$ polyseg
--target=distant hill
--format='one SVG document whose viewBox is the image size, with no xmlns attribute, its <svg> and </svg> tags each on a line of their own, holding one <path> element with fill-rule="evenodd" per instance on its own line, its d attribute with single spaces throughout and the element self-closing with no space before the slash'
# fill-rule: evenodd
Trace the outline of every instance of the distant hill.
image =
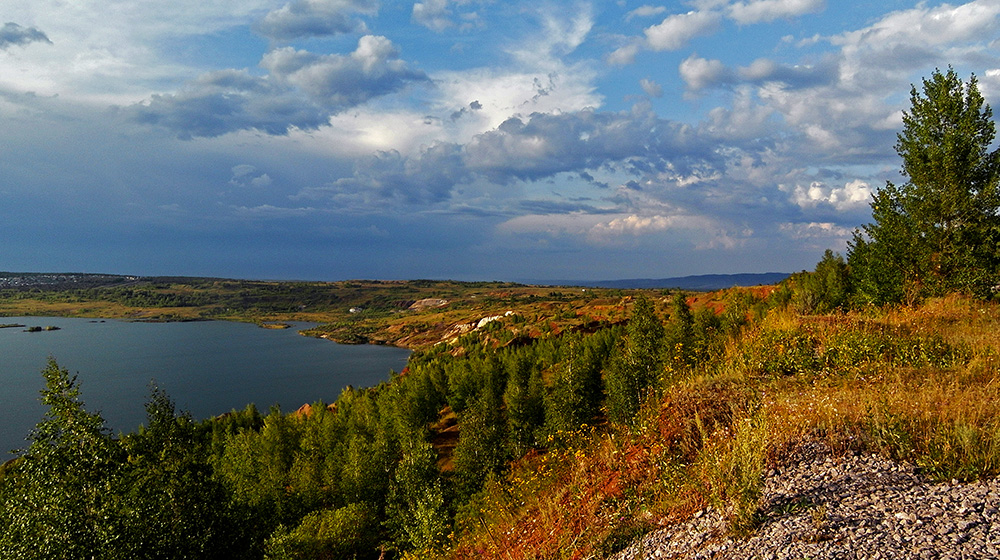
<svg viewBox="0 0 1000 560">
<path fill-rule="evenodd" d="M 698 275 L 659 279 L 631 279 L 600 281 L 580 281 L 550 282 L 538 281 L 529 283 L 537 285 L 564 285 L 609 288 L 614 289 L 678 289 L 698 291 L 711 291 L 724 289 L 737 286 L 751 286 L 776 284 L 789 277 L 790 273 L 769 272 L 771 273 L 719 274 Z"/>
</svg>

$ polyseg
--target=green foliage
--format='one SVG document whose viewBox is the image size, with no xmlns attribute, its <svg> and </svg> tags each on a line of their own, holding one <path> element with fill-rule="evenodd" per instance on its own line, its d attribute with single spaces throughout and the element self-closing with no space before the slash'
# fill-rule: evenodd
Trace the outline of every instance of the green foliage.
<svg viewBox="0 0 1000 560">
<path fill-rule="evenodd" d="M 932 479 L 969 481 L 1000 472 L 1000 425 L 994 421 L 992 425 L 978 426 L 966 422 L 958 421 L 938 426 L 928 440 L 925 452 L 917 459 L 917 463 Z"/>
<path fill-rule="evenodd" d="M 48 412 L 32 433 L 30 446 L 13 472 L 2 480 L 3 506 L 0 510 L 0 558 L 80 558 L 92 556 L 114 557 L 117 533 L 107 520 L 115 517 L 115 501 L 122 475 L 122 451 L 111 438 L 100 415 L 85 410 L 76 378 L 51 359 L 43 373 L 46 385 L 42 392 L 42 403 L 48 407 Z"/>
<path fill-rule="evenodd" d="M 186 415 L 176 415 L 174 405 L 164 393 L 154 389 L 146 406 L 149 426 L 118 441 L 109 436 L 100 415 L 85 411 L 76 379 L 52 359 L 43 374 L 46 384 L 41 401 L 50 408 L 31 436 L 32 444 L 12 470 L 0 479 L 0 557 L 25 559 L 84 558 L 118 559 L 235 558 L 252 557 L 247 539 L 240 538 L 236 512 L 231 508 L 228 493 L 212 476 L 206 434 Z"/>
<path fill-rule="evenodd" d="M 229 508 L 229 495 L 214 477 L 207 453 L 208 447 L 201 431 L 188 414 L 177 414 L 173 403 L 164 392 L 154 387 L 146 405 L 148 426 L 121 441 L 122 446 L 128 455 L 128 467 L 121 483 L 121 501 L 116 504 L 124 520 L 122 543 L 118 543 L 119 550 L 133 558 L 160 558 L 165 559 L 210 557 L 214 558 L 241 557 L 248 551 L 240 546 L 248 541 L 238 538 L 239 530 Z"/>
<path fill-rule="evenodd" d="M 511 353 L 507 359 L 508 380 L 503 399 L 507 414 L 508 430 L 512 452 L 516 456 L 522 455 L 530 449 L 537 446 L 537 434 L 545 420 L 545 390 L 540 365 L 524 350 Z"/>
<path fill-rule="evenodd" d="M 851 290 L 847 264 L 839 254 L 834 254 L 831 250 L 827 250 L 813 272 L 800 274 L 796 276 L 794 281 L 796 285 L 792 301 L 797 311 L 804 314 L 822 314 L 843 308 L 847 305 L 849 294 Z"/>
<path fill-rule="evenodd" d="M 720 335 L 722 320 L 710 308 L 702 308 L 693 313 L 693 330 L 694 334 L 693 347 L 694 360 L 696 364 L 711 364 L 724 350 L 724 341 Z"/>
<path fill-rule="evenodd" d="M 387 509 L 387 524 L 392 530 L 396 544 L 404 550 L 427 552 L 434 551 L 445 543 L 450 527 L 450 517 L 447 509 L 441 475 L 436 466 L 437 455 L 429 443 L 415 442 L 406 449 L 398 466 L 390 491 Z"/>
<path fill-rule="evenodd" d="M 579 335 L 573 335 L 563 340 L 567 347 L 563 361 L 555 369 L 550 389 L 545 402 L 546 422 L 550 433 L 575 430 L 583 424 L 593 423 L 599 414 L 603 398 L 602 371 L 610 350 L 608 341 L 596 336 L 584 338 Z"/>
<path fill-rule="evenodd" d="M 727 516 L 731 529 L 742 532 L 752 528 L 759 518 L 758 512 L 762 493 L 765 465 L 765 456 L 768 445 L 768 429 L 766 415 L 758 409 L 741 416 L 734 410 L 733 437 L 717 441 L 710 439 L 708 443 L 712 452 L 702 454 L 710 485 L 709 494 L 712 500 Z"/>
<path fill-rule="evenodd" d="M 819 355 L 819 340 L 809 333 L 795 329 L 781 330 L 765 329 L 744 338 L 742 351 L 739 356 L 740 363 L 748 374 L 765 376 L 798 374 L 817 370 L 821 362 Z"/>
<path fill-rule="evenodd" d="M 848 250 L 848 264 L 854 288 L 854 304 L 881 304 L 916 299 L 919 291 L 921 259 L 925 256 L 921 252 L 904 250 L 917 234 L 914 225 L 902 208 L 900 189 L 891 183 L 873 195 L 871 206 L 874 222 L 862 227 L 861 231 L 855 231 Z"/>
<path fill-rule="evenodd" d="M 725 307 L 719 318 L 719 328 L 721 332 L 732 337 L 738 336 L 744 327 L 748 325 L 751 320 L 761 318 L 766 310 L 766 303 L 754 295 L 746 291 L 737 289 L 730 289 L 725 296 Z"/>
<path fill-rule="evenodd" d="M 267 540 L 265 560 L 328 560 L 378 558 L 378 520 L 374 507 L 361 503 L 354 503 L 342 508 L 318 510 L 310 513 L 292 530 L 282 526 Z"/>
<path fill-rule="evenodd" d="M 904 127 L 898 138 L 896 149 L 903 161 L 901 172 L 909 180 L 901 186 L 889 184 L 872 198 L 873 223 L 863 226 L 850 245 L 848 262 L 857 280 L 857 301 L 876 303 L 907 301 L 957 291 L 985 296 L 996 282 L 999 257 L 997 249 L 1000 167 L 999 151 L 989 151 L 995 135 L 992 112 L 980 93 L 974 76 L 965 84 L 950 67 L 946 73 L 936 71 L 923 82 L 922 93 L 911 88 L 911 109 L 903 114 Z"/>
<path fill-rule="evenodd" d="M 964 351 L 947 343 L 938 336 L 918 336 L 903 329 L 869 328 L 859 325 L 855 328 L 829 335 L 823 340 L 807 329 L 761 329 L 742 339 L 738 362 L 747 374 L 766 376 L 791 375 L 829 371 L 847 373 L 862 370 L 873 364 L 889 365 L 896 368 L 949 367 L 964 360 Z"/>
<path fill-rule="evenodd" d="M 391 386 L 399 392 L 395 398 L 395 408 L 400 433 L 420 432 L 426 429 L 428 424 L 436 420 L 439 412 L 447 403 L 446 391 L 442 389 L 442 385 L 447 385 L 439 379 L 435 379 L 435 374 L 443 373 L 441 367 L 430 367 L 426 368 L 412 368 L 407 375 L 398 379 Z"/>
<path fill-rule="evenodd" d="M 883 403 L 877 410 L 872 410 L 867 414 L 864 428 L 869 447 L 897 460 L 911 457 L 916 447 L 911 427 L 904 415 L 889 410 L 888 406 Z"/>
<path fill-rule="evenodd" d="M 618 423 L 629 425 L 633 422 L 640 408 L 659 378 L 662 365 L 662 347 L 664 336 L 664 327 L 651 302 L 644 297 L 639 297 L 635 301 L 624 341 L 613 356 L 606 375 L 606 385 L 607 389 L 606 404 L 609 418 Z"/>
<path fill-rule="evenodd" d="M 471 361 L 463 360 L 449 368 L 448 383 L 448 391 L 447 400 L 450 407 L 456 412 L 463 412 L 467 406 L 476 399 L 482 389 L 482 379 L 478 372 L 472 368 Z"/>
<path fill-rule="evenodd" d="M 460 436 L 453 455 L 455 481 L 460 499 L 466 499 L 479 490 L 488 475 L 502 472 L 510 458 L 507 445 L 506 424 L 498 400 L 491 398 L 487 392 L 462 414 Z"/>
<path fill-rule="evenodd" d="M 99 416 L 85 412 L 75 380 L 53 363 L 46 372 L 47 388 L 43 395 L 51 410 L 34 434 L 32 448 L 0 474 L 0 558 L 307 558 L 374 557 L 382 547 L 400 554 L 434 555 L 447 545 L 457 511 L 468 509 L 487 481 L 502 481 L 513 460 L 571 448 L 582 449 L 601 429 L 604 411 L 621 410 L 610 395 L 624 396 L 628 411 L 616 417 L 620 423 L 631 424 L 640 405 L 658 388 L 664 369 L 664 341 L 669 337 L 687 364 L 701 349 L 716 348 L 721 323 L 712 313 L 693 315 L 682 297 L 677 300 L 667 331 L 650 300 L 638 297 L 629 324 L 587 333 L 598 321 L 548 337 L 492 349 L 472 335 L 461 342 L 461 349 L 442 347 L 415 354 L 405 371 L 387 383 L 368 389 L 346 388 L 332 405 L 316 402 L 307 410 L 286 415 L 276 408 L 264 416 L 252 406 L 199 423 L 180 412 L 163 392 L 154 389 L 147 404 L 148 422 L 133 433 L 112 439 Z M 456 445 L 452 419 L 458 417 Z"/>
<path fill-rule="evenodd" d="M 666 373 L 671 376 L 677 371 L 693 366 L 698 355 L 699 344 L 697 342 L 700 337 L 696 337 L 696 324 L 695 319 L 687 302 L 687 297 L 683 293 L 679 292 L 673 296 L 670 320 L 666 328 L 664 344 L 668 367 Z M 697 331 L 704 336 L 704 326 L 700 326 Z M 664 379 L 665 383 L 669 379 Z"/>
</svg>

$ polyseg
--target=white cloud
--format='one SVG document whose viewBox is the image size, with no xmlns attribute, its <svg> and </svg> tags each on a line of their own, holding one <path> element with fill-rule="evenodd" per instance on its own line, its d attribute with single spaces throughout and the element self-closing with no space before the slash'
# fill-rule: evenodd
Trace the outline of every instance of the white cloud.
<svg viewBox="0 0 1000 560">
<path fill-rule="evenodd" d="M 679 238 L 673 240 L 689 243 L 696 248 L 734 247 L 738 242 L 711 220 L 705 217 L 680 214 L 667 216 L 663 215 L 616 214 L 612 215 L 581 212 L 558 214 L 526 214 L 506 220 L 496 227 L 500 234 L 532 235 L 543 235 L 553 238 L 575 238 L 595 246 L 617 245 L 628 239 L 635 239 L 670 232 L 685 232 L 683 241 Z"/>
<path fill-rule="evenodd" d="M 261 66 L 269 71 L 278 80 L 292 85 L 307 93 L 315 101 L 331 108 L 336 109 L 357 105 L 371 99 L 400 89 L 410 82 L 427 80 L 422 72 L 409 70 L 405 62 L 399 58 L 399 50 L 386 37 L 366 35 L 359 40 L 357 49 L 348 55 L 320 55 L 288 47 L 277 49 L 266 54 L 261 61 Z"/>
<path fill-rule="evenodd" d="M 637 55 L 641 49 L 641 44 L 637 41 L 633 41 L 620 47 L 608 54 L 605 58 L 606 63 L 613 66 L 622 66 L 634 63 Z"/>
<path fill-rule="evenodd" d="M 732 81 L 733 73 L 719 60 L 711 60 L 692 55 L 682 61 L 679 67 L 679 72 L 689 91 L 696 92 Z"/>
<path fill-rule="evenodd" d="M 347 33 L 365 32 L 367 28 L 363 21 L 353 17 L 356 14 L 372 15 L 378 11 L 378 2 L 374 0 L 295 0 L 278 9 L 269 12 L 257 26 L 258 31 L 268 37 L 278 40 L 288 40 L 307 37 L 319 37 Z"/>
<path fill-rule="evenodd" d="M 628 12 L 625 17 L 625 21 L 629 21 L 637 17 L 650 17 L 659 15 L 667 11 L 666 7 L 660 6 L 645 5 Z"/>
<path fill-rule="evenodd" d="M 828 206 L 838 211 L 851 211 L 867 207 L 871 200 L 872 190 L 868 182 L 861 180 L 854 180 L 839 187 L 831 186 L 819 181 L 814 181 L 808 186 L 797 184 L 792 187 L 784 186 L 779 187 L 784 191 L 788 192 L 791 199 L 798 206 L 805 209 L 811 209 L 823 206 Z"/>
<path fill-rule="evenodd" d="M 505 221 L 497 226 L 498 232 L 506 234 L 545 234 L 553 236 L 585 236 L 587 232 L 607 218 L 599 215 L 578 212 L 566 214 L 530 214 L 518 216 Z"/>
<path fill-rule="evenodd" d="M 433 31 L 439 33 L 457 28 L 458 31 L 469 31 L 477 28 L 482 25 L 481 17 L 478 11 L 469 9 L 464 7 L 476 4 L 478 0 L 426 0 L 422 2 L 414 2 L 411 17 L 412 21 Z"/>
<path fill-rule="evenodd" d="M 202 75 L 176 94 L 154 94 L 148 100 L 117 109 L 116 115 L 141 124 L 162 126 L 175 132 L 180 138 L 213 137 L 240 130 L 258 130 L 269 134 L 284 135 L 292 128 L 315 129 L 328 121 L 329 111 L 308 100 L 290 88 L 281 86 L 271 81 L 251 75 L 245 71 L 223 70 Z"/>
<path fill-rule="evenodd" d="M 363 35 L 353 53 L 320 55 L 286 46 L 266 53 L 260 65 L 271 74 L 260 78 L 245 70 L 221 70 L 201 75 L 175 94 L 154 94 L 146 101 L 120 109 L 119 114 L 136 122 L 158 125 L 174 130 L 180 138 L 213 137 L 240 130 L 257 130 L 270 134 L 285 135 L 292 129 L 313 130 L 328 123 L 331 115 L 400 90 L 411 83 L 427 82 L 428 78 L 423 72 L 410 70 L 394 45 L 385 37 Z"/>
<path fill-rule="evenodd" d="M 752 0 L 748 2 L 738 2 L 730 6 L 728 10 L 729 17 L 743 25 L 768 22 L 783 18 L 789 18 L 822 11 L 826 6 L 826 0 Z"/>
<path fill-rule="evenodd" d="M 395 151 L 407 156 L 416 156 L 421 149 L 439 142 L 465 144 L 477 135 L 493 130 L 512 117 L 522 115 L 573 112 L 601 106 L 604 98 L 595 91 L 596 71 L 587 63 L 565 64 L 560 54 L 575 48 L 586 37 L 592 24 L 589 17 L 571 13 L 564 21 L 553 20 L 551 15 L 539 14 L 538 21 L 544 31 L 531 33 L 526 41 L 521 41 L 523 54 L 512 65 L 453 70 L 440 70 L 429 75 L 429 80 L 415 84 L 413 97 L 421 99 L 422 106 L 391 102 L 361 106 L 332 115 L 328 128 L 313 134 L 336 153 L 358 156 L 374 150 Z"/>
<path fill-rule="evenodd" d="M 663 89 L 661 85 L 650 79 L 644 78 L 640 80 L 640 86 L 647 95 L 658 98 L 663 96 Z"/>
<path fill-rule="evenodd" d="M 241 164 L 232 167 L 232 177 L 229 182 L 230 185 L 237 187 L 264 188 L 269 186 L 274 182 L 267 173 L 257 173 L 257 167 L 247 164 Z"/>
<path fill-rule="evenodd" d="M 241 164 L 235 166 L 231 168 L 233 179 L 240 179 L 255 172 L 257 167 L 247 164 Z"/>
<path fill-rule="evenodd" d="M 710 111 L 711 128 L 735 139 L 743 136 L 734 122 L 748 115 L 769 116 L 771 128 L 783 130 L 779 146 L 790 153 L 841 161 L 880 158 L 892 155 L 893 131 L 900 127 L 900 106 L 909 85 L 944 63 L 972 69 L 981 76 L 983 69 L 1000 67 L 1000 59 L 990 45 L 1000 33 L 1000 3 L 978 0 L 957 6 L 945 4 L 933 8 L 922 4 L 916 8 L 890 13 L 866 27 L 824 39 L 838 48 L 803 63 L 791 63 L 762 57 L 743 67 L 729 67 L 724 62 L 691 55 L 680 64 L 679 73 L 691 95 L 718 88 L 732 93 L 730 107 L 723 105 Z M 779 5 L 744 2 L 742 8 L 773 8 L 775 14 Z M 779 138 L 758 125 L 751 128 L 767 138 Z M 786 8 L 798 6 L 804 10 L 807 4 L 780 4 Z M 983 79 L 984 89 L 989 89 L 994 81 Z M 812 50 L 823 39 L 810 40 Z"/>
<path fill-rule="evenodd" d="M 182 37 L 207 36 L 251 23 L 264 13 L 273 0 L 176 0 L 169 2 L 154 0 L 131 0 L 125 4 L 103 0 L 34 0 L 30 2 L 9 2 L 4 4 L 4 17 L 28 28 L 35 28 L 43 32 L 52 44 L 33 44 L 17 49 L 18 57 L 0 57 L 0 89 L 35 92 L 40 95 L 58 95 L 62 99 L 104 108 L 111 104 L 126 105 L 204 73 L 204 68 L 195 69 L 162 54 L 163 42 Z"/>
<path fill-rule="evenodd" d="M 512 116 L 539 113 L 573 112 L 600 106 L 603 102 L 603 97 L 595 91 L 593 81 L 596 77 L 595 72 L 585 66 L 564 66 L 562 67 L 532 71 L 528 68 L 521 70 L 511 70 L 480 68 L 462 72 L 441 72 L 433 75 L 440 96 L 435 100 L 437 111 L 450 113 L 464 107 L 475 101 L 479 108 L 460 119 L 447 125 L 455 135 L 449 136 L 448 140 L 466 141 L 473 135 L 494 129 Z"/>
<path fill-rule="evenodd" d="M 603 255 L 676 255 L 704 266 L 689 250 L 745 248 L 714 259 L 719 267 L 740 267 L 774 255 L 774 243 L 789 243 L 776 259 L 836 239 L 866 217 L 872 186 L 894 176 L 899 164 L 891 150 L 909 83 L 952 59 L 963 75 L 974 70 L 987 94 L 1000 95 L 997 3 L 978 0 L 957 5 L 930 2 L 879 17 L 878 7 L 867 7 L 865 28 L 804 41 L 790 38 L 828 31 L 835 20 L 781 22 L 822 6 L 819 2 L 688 0 L 681 15 L 654 5 L 611 8 L 595 3 L 513 3 L 425 0 L 379 19 L 375 0 L 176 0 L 172 3 L 38 0 L 12 4 L 9 19 L 22 26 L 0 46 L 0 116 L 16 150 L 3 163 L 10 206 L 25 202 L 36 169 L 59 168 L 46 185 L 86 183 L 86 196 L 122 197 L 116 208 L 140 207 L 168 222 L 167 208 L 210 222 L 243 223 L 239 216 L 295 220 L 305 229 L 350 215 L 375 222 L 406 215 L 405 240 L 437 257 L 432 246 L 444 242 L 466 254 L 502 246 L 510 238 L 477 246 L 444 230 L 477 221 L 480 239 L 493 234 L 490 224 L 540 240 L 566 255 L 588 244 Z M 742 29 L 739 53 L 727 52 L 730 39 L 702 47 L 705 57 L 692 53 L 691 41 L 726 28 L 775 21 L 767 39 Z M 603 47 L 609 64 L 633 64 L 641 51 L 671 51 L 642 57 L 651 66 L 633 71 L 600 67 L 594 53 Z M 458 37 L 473 7 L 486 13 L 480 35 Z M 52 41 L 16 39 L 32 29 Z M 466 46 L 465 56 L 445 55 L 457 43 Z M 419 43 L 419 51 L 401 53 L 398 46 Z M 423 230 L 436 227 L 442 232 L 432 240 Z M 367 25 L 386 36 L 363 35 Z M 285 44 L 283 39 L 328 36 Z M 147 125 L 162 126 L 189 143 Z M 660 101 L 632 96 L 638 89 Z M 670 97 L 688 93 L 689 105 Z M 97 113 L 112 102 L 121 109 Z"/>
<path fill-rule="evenodd" d="M 647 233 L 663 231 L 671 228 L 677 222 L 674 218 L 660 215 L 646 216 L 632 215 L 615 218 L 609 221 L 599 223 L 592 227 L 590 231 L 591 236 L 601 237 L 625 235 L 642 235 Z"/>
<path fill-rule="evenodd" d="M 685 46 L 694 38 L 714 33 L 719 27 L 723 18 L 719 13 L 704 11 L 692 11 L 685 14 L 672 15 L 666 18 L 659 24 L 650 27 L 644 30 L 647 46 L 653 51 L 677 50 Z"/>
<path fill-rule="evenodd" d="M 931 8 L 922 3 L 912 9 L 892 12 L 867 27 L 828 38 L 832 44 L 840 47 L 843 57 L 842 80 L 854 88 L 876 88 L 881 91 L 892 90 L 912 79 L 911 72 L 947 64 L 958 67 L 965 65 L 978 69 L 998 62 L 994 42 L 1000 31 L 1000 4 L 994 0 L 977 0 L 956 6 L 947 3 Z"/>
<path fill-rule="evenodd" d="M 912 9 L 893 12 L 866 28 L 856 31 L 848 32 L 833 38 L 833 43 L 849 47 L 886 48 L 901 44 L 922 45 L 939 45 L 959 41 L 995 39 L 1000 22 L 1000 4 L 994 0 L 977 0 L 956 6 L 946 3 L 936 7 L 928 7 L 923 3 Z"/>
<path fill-rule="evenodd" d="M 242 219 L 257 219 L 262 220 L 277 219 L 298 218 L 319 213 L 324 213 L 327 211 L 311 207 L 280 207 L 268 204 L 250 207 L 246 206 L 235 206 L 231 207 L 231 211 L 238 217 Z"/>
<path fill-rule="evenodd" d="M 455 25 L 451 18 L 453 14 L 448 8 L 449 0 L 428 0 L 425 2 L 415 2 L 413 6 L 412 17 L 414 21 L 438 33 L 442 32 Z"/>
<path fill-rule="evenodd" d="M 852 235 L 853 229 L 844 227 L 830 222 L 818 222 L 796 223 L 787 222 L 779 225 L 779 230 L 794 239 L 812 239 L 819 238 L 824 240 L 837 239 L 845 240 Z"/>
<path fill-rule="evenodd" d="M 552 65 L 561 57 L 572 52 L 583 43 L 593 27 L 593 15 L 590 5 L 577 5 L 568 14 L 566 10 L 547 7 L 536 14 L 542 27 L 530 38 L 521 42 L 519 47 L 510 49 L 511 53 L 521 62 L 537 68 Z"/>
<path fill-rule="evenodd" d="M 736 88 L 735 92 L 729 107 L 716 107 L 710 111 L 703 125 L 710 134 L 721 141 L 737 142 L 765 138 L 779 132 L 775 124 L 771 119 L 776 112 L 773 108 L 760 102 L 750 86 L 741 86 Z"/>
</svg>

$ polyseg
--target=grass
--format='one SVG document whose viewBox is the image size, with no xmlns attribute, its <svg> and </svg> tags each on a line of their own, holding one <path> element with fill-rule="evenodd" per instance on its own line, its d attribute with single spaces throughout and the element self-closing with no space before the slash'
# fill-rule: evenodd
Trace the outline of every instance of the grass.
<svg viewBox="0 0 1000 560">
<path fill-rule="evenodd" d="M 709 506 L 723 513 L 733 534 L 749 534 L 767 515 L 781 515 L 780 511 L 762 511 L 759 503 L 764 472 L 796 444 L 807 439 L 824 441 L 836 452 L 871 451 L 914 464 L 933 480 L 972 480 L 1000 475 L 1000 383 L 996 374 L 1000 359 L 1000 306 L 952 296 L 909 308 L 879 309 L 819 317 L 801 317 L 788 310 L 774 310 L 726 343 L 724 353 L 712 363 L 666 377 L 673 383 L 645 408 L 634 430 L 609 426 L 589 432 L 564 448 L 530 456 L 515 465 L 507 478 L 491 482 L 481 496 L 473 522 L 460 525 L 455 545 L 443 555 L 449 558 L 582 558 L 607 556 L 651 529 L 685 519 Z M 808 503 L 817 539 L 825 538 L 825 508 Z"/>
</svg>

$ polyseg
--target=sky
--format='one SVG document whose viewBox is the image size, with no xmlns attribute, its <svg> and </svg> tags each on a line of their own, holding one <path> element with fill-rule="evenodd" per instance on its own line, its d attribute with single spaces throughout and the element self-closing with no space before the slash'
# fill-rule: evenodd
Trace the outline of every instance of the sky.
<svg viewBox="0 0 1000 560">
<path fill-rule="evenodd" d="M 894 146 L 913 84 L 950 65 L 966 80 L 974 74 L 988 103 L 1000 103 L 1000 0 L 945 2 L 822 0 L 559 1 L 549 0 L 212 0 L 0 0 L 0 270 L 291 279 L 607 280 L 813 269 L 827 248 L 844 254 L 854 229 L 871 220 L 869 197 L 888 181 L 903 182 Z"/>
</svg>

